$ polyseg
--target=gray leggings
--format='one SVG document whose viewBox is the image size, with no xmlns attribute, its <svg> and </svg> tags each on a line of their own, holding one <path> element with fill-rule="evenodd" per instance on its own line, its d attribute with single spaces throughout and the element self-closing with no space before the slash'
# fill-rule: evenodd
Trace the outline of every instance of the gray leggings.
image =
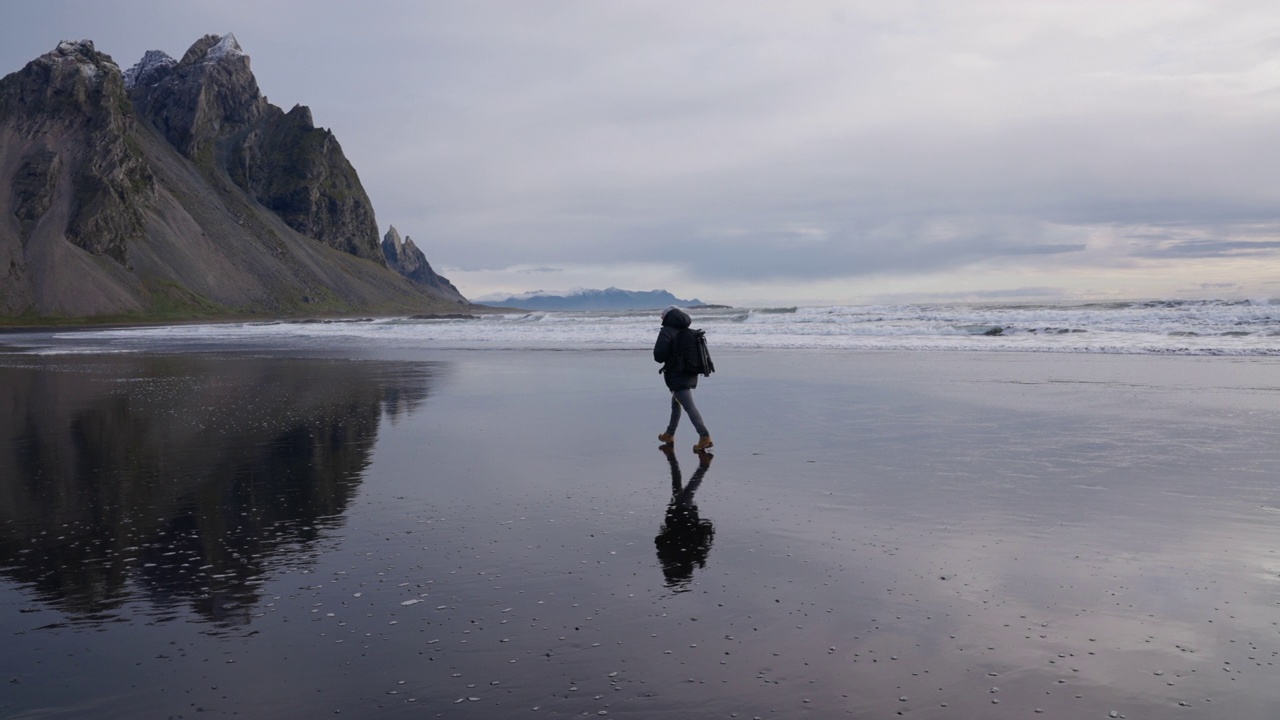
<svg viewBox="0 0 1280 720">
<path fill-rule="evenodd" d="M 683 389 L 672 392 L 671 414 L 666 434 L 674 434 L 680 419 L 682 407 L 689 417 L 700 437 L 708 437 L 709 433 L 694 402 L 691 389 Z"/>
</svg>

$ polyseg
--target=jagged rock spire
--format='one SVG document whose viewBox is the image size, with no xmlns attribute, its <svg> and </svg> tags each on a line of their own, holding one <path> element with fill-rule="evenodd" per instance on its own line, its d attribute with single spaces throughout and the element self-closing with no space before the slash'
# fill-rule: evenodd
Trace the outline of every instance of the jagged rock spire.
<svg viewBox="0 0 1280 720">
<path fill-rule="evenodd" d="M 448 279 L 435 273 L 424 255 L 413 242 L 411 237 L 405 236 L 403 240 L 394 226 L 390 226 L 382 241 L 382 250 L 388 267 L 416 283 L 439 290 L 447 296 L 461 302 L 466 302 L 464 297 Z"/>
</svg>

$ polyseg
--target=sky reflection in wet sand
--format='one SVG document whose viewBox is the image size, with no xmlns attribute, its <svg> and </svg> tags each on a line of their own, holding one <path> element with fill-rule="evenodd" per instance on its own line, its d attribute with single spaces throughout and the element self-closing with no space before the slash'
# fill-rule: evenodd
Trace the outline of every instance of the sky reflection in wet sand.
<svg viewBox="0 0 1280 720">
<path fill-rule="evenodd" d="M 1098 717 L 1271 718 L 1280 698 L 1274 679 L 1280 655 L 1280 494 L 1274 360 L 761 352 L 716 357 L 721 370 L 696 392 L 718 448 L 702 468 L 686 426 L 673 450 L 682 489 L 697 481 L 690 557 L 672 556 L 673 467 L 656 442 L 668 401 L 645 353 L 460 352 L 354 360 L 239 350 L 228 354 L 55 358 L 4 356 L 4 445 L 0 525 L 2 717 L 312 716 L 489 718 L 514 716 L 869 717 Z"/>
</svg>

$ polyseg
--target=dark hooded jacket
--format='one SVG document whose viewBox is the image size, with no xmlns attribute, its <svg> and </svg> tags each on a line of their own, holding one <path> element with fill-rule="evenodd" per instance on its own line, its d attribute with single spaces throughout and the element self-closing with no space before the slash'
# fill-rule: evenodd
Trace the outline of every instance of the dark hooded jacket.
<svg viewBox="0 0 1280 720">
<path fill-rule="evenodd" d="M 697 388 L 698 373 L 677 372 L 674 368 L 677 359 L 676 352 L 676 339 L 679 331 L 691 326 L 691 317 L 679 308 L 671 308 L 665 315 L 654 348 L 654 360 L 663 364 L 662 372 L 667 386 L 672 391 Z"/>
</svg>

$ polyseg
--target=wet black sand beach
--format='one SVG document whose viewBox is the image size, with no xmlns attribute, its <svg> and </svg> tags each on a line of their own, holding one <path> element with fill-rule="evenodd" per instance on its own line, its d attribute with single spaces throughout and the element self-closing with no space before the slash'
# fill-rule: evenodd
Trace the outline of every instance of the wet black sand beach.
<svg viewBox="0 0 1280 720">
<path fill-rule="evenodd" d="M 1274 718 L 1280 693 L 1280 363 L 1267 359 L 1006 354 L 762 352 L 722 353 L 695 395 L 716 441 L 714 460 L 698 458 L 686 423 L 670 458 L 658 446 L 669 402 L 647 352 L 394 351 L 239 348 L 201 354 L 0 356 L 0 717 L 606 717 Z"/>
</svg>

